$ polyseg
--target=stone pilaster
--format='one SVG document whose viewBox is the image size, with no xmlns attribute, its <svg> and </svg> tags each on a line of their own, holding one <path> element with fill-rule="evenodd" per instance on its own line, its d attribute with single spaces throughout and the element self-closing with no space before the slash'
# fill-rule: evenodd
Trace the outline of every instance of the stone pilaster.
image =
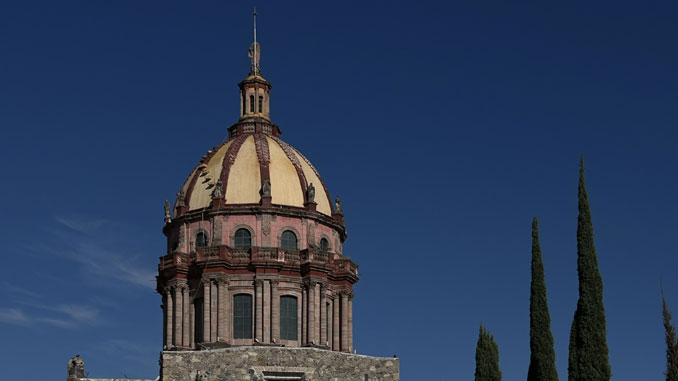
<svg viewBox="0 0 678 381">
<path fill-rule="evenodd" d="M 345 352 L 349 352 L 348 333 L 348 295 L 346 292 L 342 292 L 341 297 L 341 339 L 340 350 Z"/>
<path fill-rule="evenodd" d="M 255 305 L 256 303 L 255 312 L 256 317 L 255 322 L 255 338 L 258 342 L 262 342 L 263 338 L 263 281 L 258 278 L 255 282 Z"/>
<path fill-rule="evenodd" d="M 302 284 L 302 298 L 301 303 L 302 307 L 301 330 L 301 337 L 300 337 L 302 345 L 308 343 L 307 335 L 307 331 L 308 315 L 307 311 L 308 297 L 307 291 L 306 284 Z"/>
<path fill-rule="evenodd" d="M 174 309 L 173 304 L 173 297 L 172 286 L 165 287 L 166 301 L 165 309 L 166 321 L 166 349 L 169 349 L 173 347 L 173 335 L 174 333 L 173 316 Z"/>
<path fill-rule="evenodd" d="M 271 341 L 274 343 L 280 343 L 280 297 L 278 291 L 279 280 L 271 280 L 271 288 L 272 310 L 271 314 L 272 326 L 272 336 Z"/>
<path fill-rule="evenodd" d="M 190 347 L 190 320 L 189 311 L 191 310 L 191 306 L 189 298 L 189 289 L 188 285 L 182 285 L 181 289 L 182 291 L 182 298 L 183 320 L 182 318 L 183 325 L 182 330 L 183 334 L 182 341 L 182 347 Z"/>
<path fill-rule="evenodd" d="M 217 285 L 216 280 L 212 279 L 210 281 L 210 335 L 210 342 L 215 343 L 217 340 L 217 318 L 218 298 Z"/>
<path fill-rule="evenodd" d="M 351 292 L 348 297 L 348 323 L 347 321 L 348 329 L 348 350 L 349 352 L 353 352 L 353 322 L 352 305 L 352 301 L 354 296 L 355 295 Z"/>
<path fill-rule="evenodd" d="M 308 332 L 307 336 L 308 344 L 317 344 L 318 342 L 316 336 L 316 323 L 315 319 L 316 303 L 316 282 L 310 282 L 308 288 Z"/>
<path fill-rule="evenodd" d="M 204 277 L 202 281 L 203 285 L 203 335 L 202 342 L 209 342 L 211 335 L 210 330 L 211 324 L 210 291 L 210 280 Z"/>
<path fill-rule="evenodd" d="M 333 326 L 332 341 L 331 345 L 333 350 L 338 351 L 340 350 L 340 302 L 339 295 L 335 294 L 332 302 L 333 306 Z"/>
<path fill-rule="evenodd" d="M 272 304 L 271 295 L 271 290 L 270 283 L 264 280 L 263 287 L 263 334 L 263 338 L 262 342 L 269 343 L 271 342 L 271 331 L 272 319 L 271 302 Z"/>
<path fill-rule="evenodd" d="M 319 286 L 320 294 L 320 339 L 320 345 L 328 345 L 327 330 L 328 329 L 327 324 L 327 312 L 328 314 L 326 303 L 327 299 L 326 298 L 326 285 L 321 283 Z"/>
<path fill-rule="evenodd" d="M 229 327 L 230 321 L 228 313 L 229 313 L 228 302 L 229 298 L 228 293 L 228 281 L 224 279 L 218 279 L 218 316 L 217 318 L 218 322 L 217 326 L 218 334 L 218 341 L 223 342 L 228 342 L 230 339 L 230 332 Z"/>
<path fill-rule="evenodd" d="M 189 329 L 189 338 L 190 336 L 189 344 L 190 348 L 196 349 L 195 336 L 195 306 L 194 299 L 190 299 L 189 318 L 189 322 L 190 320 Z"/>
</svg>

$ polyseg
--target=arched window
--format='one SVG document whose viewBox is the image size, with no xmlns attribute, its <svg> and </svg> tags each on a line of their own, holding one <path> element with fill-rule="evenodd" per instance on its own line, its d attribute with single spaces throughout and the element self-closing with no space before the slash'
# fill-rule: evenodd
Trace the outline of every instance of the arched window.
<svg viewBox="0 0 678 381">
<path fill-rule="evenodd" d="M 252 339 L 252 296 L 249 294 L 238 294 L 233 296 L 233 335 L 234 339 Z"/>
<path fill-rule="evenodd" d="M 234 244 L 235 248 L 247 248 L 251 247 L 251 235 L 250 231 L 244 228 L 240 228 L 235 232 L 234 239 Z"/>
<path fill-rule="evenodd" d="M 320 241 L 320 250 L 323 251 L 328 251 L 329 249 L 329 243 L 327 239 L 326 238 L 322 238 Z"/>
<path fill-rule="evenodd" d="M 259 113 L 262 113 L 263 111 L 263 96 L 259 96 L 258 103 Z"/>
<path fill-rule="evenodd" d="M 282 233 L 281 238 L 281 246 L 283 249 L 292 250 L 297 250 L 297 238 L 295 234 L 291 231 L 287 230 Z"/>
<path fill-rule="evenodd" d="M 203 232 L 199 232 L 196 236 L 196 240 L 195 242 L 196 248 L 200 248 L 208 246 L 208 242 L 207 235 Z"/>
<path fill-rule="evenodd" d="M 297 340 L 297 299 L 295 296 L 289 296 L 285 295 L 280 297 L 280 338 L 284 340 Z"/>
<path fill-rule="evenodd" d="M 254 113 L 255 111 L 255 100 L 253 95 L 250 95 L 250 113 Z"/>
</svg>

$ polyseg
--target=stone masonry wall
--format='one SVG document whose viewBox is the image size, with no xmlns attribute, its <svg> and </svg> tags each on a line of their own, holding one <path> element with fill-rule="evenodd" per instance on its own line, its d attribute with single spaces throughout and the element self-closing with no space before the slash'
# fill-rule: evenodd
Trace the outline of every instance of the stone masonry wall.
<svg viewBox="0 0 678 381">
<path fill-rule="evenodd" d="M 306 381 L 399 381 L 399 360 L 395 358 L 382 358 L 310 348 L 258 347 L 237 347 L 231 348 L 201 351 L 171 352 L 163 352 L 161 356 L 161 381 L 223 381 L 240 380 L 245 381 L 266 380 L 265 376 L 274 374 L 279 376 L 281 372 L 295 375 Z"/>
</svg>

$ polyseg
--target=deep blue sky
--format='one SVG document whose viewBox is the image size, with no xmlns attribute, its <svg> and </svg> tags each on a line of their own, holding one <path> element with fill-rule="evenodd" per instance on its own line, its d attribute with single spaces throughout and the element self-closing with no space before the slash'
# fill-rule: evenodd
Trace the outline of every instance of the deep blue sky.
<svg viewBox="0 0 678 381">
<path fill-rule="evenodd" d="M 355 345 L 359 353 L 400 357 L 402 380 L 468 380 L 473 378 L 475 345 L 481 321 L 496 336 L 505 381 L 525 379 L 529 362 L 530 223 L 533 216 L 539 216 L 558 371 L 566 379 L 568 337 L 577 299 L 576 248 L 576 192 L 579 155 L 584 154 L 601 272 L 604 281 L 610 358 L 615 381 L 662 380 L 665 360 L 659 289 L 662 278 L 670 306 L 678 315 L 678 175 L 678 70 L 676 2 L 585 2 L 549 3 L 489 1 L 445 2 L 356 1 L 334 2 L 258 1 L 263 74 L 273 83 L 271 113 L 287 141 L 302 151 L 318 168 L 333 195 L 342 195 L 349 235 L 344 252 L 361 266 L 355 301 Z M 152 288 L 158 258 L 166 247 L 161 231 L 163 199 L 171 199 L 203 153 L 223 140 L 239 112 L 237 83 L 248 73 L 247 49 L 251 41 L 251 2 L 83 1 L 19 1 L 0 4 L 0 134 L 2 275 L 0 282 L 0 335 L 3 339 L 3 374 L 6 379 L 52 380 L 65 378 L 67 358 L 80 353 L 93 377 L 155 377 L 161 341 L 161 299 Z"/>
</svg>

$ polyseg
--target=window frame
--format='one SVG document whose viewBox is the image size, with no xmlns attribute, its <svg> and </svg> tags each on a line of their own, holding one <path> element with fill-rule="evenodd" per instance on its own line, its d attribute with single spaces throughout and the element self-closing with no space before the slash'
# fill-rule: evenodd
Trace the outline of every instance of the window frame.
<svg viewBox="0 0 678 381">
<path fill-rule="evenodd" d="M 296 233 L 290 229 L 286 229 L 281 233 L 280 238 L 280 246 L 282 249 L 289 250 L 299 250 L 299 241 L 298 237 Z M 290 242 L 289 239 L 285 238 L 287 232 L 287 236 L 289 237 L 289 233 L 290 234 L 294 237 L 294 247 L 290 246 L 286 246 L 285 242 Z"/>
<path fill-rule="evenodd" d="M 232 301 L 233 305 L 232 316 L 232 330 L 233 339 L 237 340 L 240 339 L 253 339 L 253 298 L 252 294 L 246 293 L 233 294 Z M 249 304 L 248 306 L 243 301 L 248 300 Z"/>
<path fill-rule="evenodd" d="M 290 341 L 298 341 L 298 316 L 299 300 L 297 296 L 287 294 L 289 295 L 281 295 L 279 301 L 280 312 L 279 315 L 279 325 L 280 339 Z"/>
</svg>

